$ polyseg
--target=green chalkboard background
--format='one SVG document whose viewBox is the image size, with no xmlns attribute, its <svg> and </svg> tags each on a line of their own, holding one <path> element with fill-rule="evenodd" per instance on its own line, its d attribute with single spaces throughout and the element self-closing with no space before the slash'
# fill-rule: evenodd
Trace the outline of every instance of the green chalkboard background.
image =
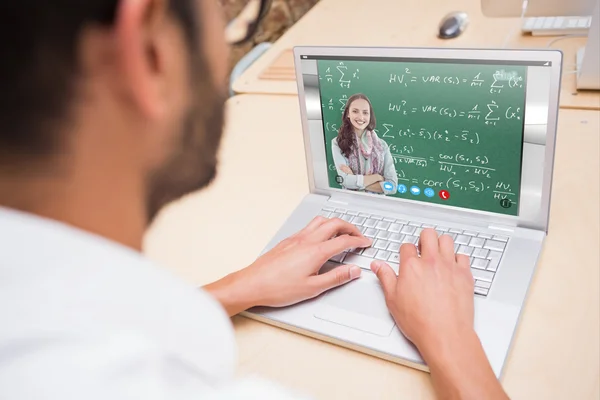
<svg viewBox="0 0 600 400">
<path fill-rule="evenodd" d="M 342 188 L 336 181 L 336 173 L 331 152 L 331 140 L 336 137 L 346 100 L 355 93 L 363 93 L 371 100 L 377 122 L 376 133 L 388 143 L 395 162 L 400 184 L 406 185 L 409 189 L 406 193 L 395 193 L 396 197 L 507 214 L 517 216 L 520 184 L 526 79 L 526 67 L 473 64 L 318 60 L 318 71 L 328 163 L 330 187 Z M 422 191 L 417 197 L 411 194 L 409 188 L 416 184 Z M 425 196 L 423 192 L 428 186 L 435 190 L 435 196 L 431 198 Z M 443 200 L 439 195 L 440 190 L 447 190 L 450 194 L 449 200 Z"/>
</svg>

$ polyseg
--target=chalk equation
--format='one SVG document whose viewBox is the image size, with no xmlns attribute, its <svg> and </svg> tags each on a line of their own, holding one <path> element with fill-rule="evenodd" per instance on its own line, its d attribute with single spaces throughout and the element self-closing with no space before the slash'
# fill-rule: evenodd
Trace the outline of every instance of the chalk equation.
<svg viewBox="0 0 600 400">
<path fill-rule="evenodd" d="M 360 69 L 358 68 L 350 69 L 344 62 L 340 62 L 334 67 L 336 68 L 328 67 L 325 69 L 324 73 L 319 76 L 319 80 L 323 83 L 326 83 L 338 85 L 343 88 L 350 89 L 353 81 L 360 79 Z"/>
</svg>

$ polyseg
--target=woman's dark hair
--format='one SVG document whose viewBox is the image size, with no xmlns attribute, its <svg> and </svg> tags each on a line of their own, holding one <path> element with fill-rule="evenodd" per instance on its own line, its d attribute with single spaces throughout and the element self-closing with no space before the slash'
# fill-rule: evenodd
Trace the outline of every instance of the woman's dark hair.
<svg viewBox="0 0 600 400">
<path fill-rule="evenodd" d="M 356 143 L 356 136 L 352 124 L 348 117 L 350 107 L 353 102 L 358 99 L 363 99 L 368 102 L 370 110 L 370 121 L 366 129 L 371 131 L 375 129 L 376 125 L 376 120 L 372 105 L 367 96 L 361 93 L 358 93 L 351 96 L 347 101 L 342 117 L 342 122 L 338 132 L 337 141 L 339 147 L 342 153 L 345 157 L 349 157 L 352 152 L 353 147 Z"/>
</svg>

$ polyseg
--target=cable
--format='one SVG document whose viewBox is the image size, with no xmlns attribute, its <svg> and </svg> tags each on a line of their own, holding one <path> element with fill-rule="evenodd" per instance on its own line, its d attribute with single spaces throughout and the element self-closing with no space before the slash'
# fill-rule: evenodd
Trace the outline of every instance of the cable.
<svg viewBox="0 0 600 400">
<path fill-rule="evenodd" d="M 502 48 L 506 48 L 507 45 L 510 39 L 520 30 L 521 30 L 527 9 L 529 0 L 523 0 L 522 7 L 522 9 L 520 17 L 519 26 L 510 31 L 505 38 L 504 42 L 503 43 Z"/>
<path fill-rule="evenodd" d="M 549 48 L 555 43 L 562 40 L 567 39 L 581 37 L 586 37 L 589 35 L 585 34 L 568 34 L 553 39 L 548 42 L 547 47 L 548 48 Z"/>
</svg>

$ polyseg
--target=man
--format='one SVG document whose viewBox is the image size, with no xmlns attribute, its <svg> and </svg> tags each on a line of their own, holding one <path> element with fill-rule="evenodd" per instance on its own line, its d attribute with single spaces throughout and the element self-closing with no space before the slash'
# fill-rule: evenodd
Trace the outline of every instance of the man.
<svg viewBox="0 0 600 400">
<path fill-rule="evenodd" d="M 232 327 L 227 317 L 254 305 L 279 306 L 292 304 L 359 277 L 360 269 L 346 265 L 325 274 L 316 274 L 324 260 L 346 248 L 371 245 L 369 240 L 344 221 L 318 219 L 248 267 L 198 291 L 145 260 L 140 252 L 144 231 L 163 204 L 207 185 L 214 176 L 222 120 L 227 56 L 219 10 L 214 0 L 22 0 L 0 4 L 3 59 L 0 68 L 0 331 L 0 399 L 121 399 L 288 398 L 285 390 L 260 381 L 233 382 L 234 350 Z M 427 230 L 422 234 L 420 258 L 414 245 L 403 245 L 401 273 L 398 279 L 387 265 L 377 262 L 371 267 L 381 281 L 390 311 L 404 333 L 413 341 L 429 364 L 436 392 L 443 398 L 501 399 L 506 398 L 491 369 L 473 328 L 473 282 L 466 257 L 454 257 L 452 239 Z"/>
</svg>

